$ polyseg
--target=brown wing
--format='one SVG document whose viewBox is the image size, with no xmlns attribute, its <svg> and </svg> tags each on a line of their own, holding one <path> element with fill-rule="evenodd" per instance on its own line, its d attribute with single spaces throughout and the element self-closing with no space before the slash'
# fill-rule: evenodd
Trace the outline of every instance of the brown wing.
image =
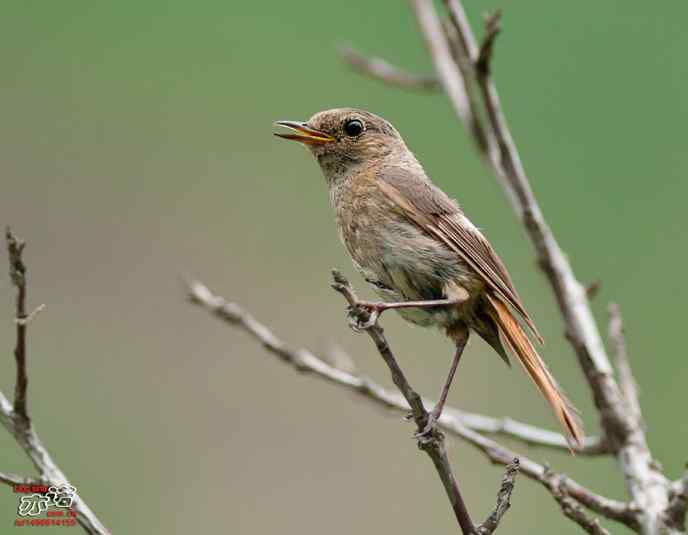
<svg viewBox="0 0 688 535">
<path fill-rule="evenodd" d="M 422 179 L 403 168 L 397 167 L 381 168 L 377 175 L 379 187 L 402 211 L 409 219 L 457 253 L 482 277 L 500 299 L 516 310 L 538 341 L 542 344 L 543 340 L 525 309 L 519 296 L 504 265 L 484 236 L 464 216 L 457 203 L 430 182 Z"/>
</svg>

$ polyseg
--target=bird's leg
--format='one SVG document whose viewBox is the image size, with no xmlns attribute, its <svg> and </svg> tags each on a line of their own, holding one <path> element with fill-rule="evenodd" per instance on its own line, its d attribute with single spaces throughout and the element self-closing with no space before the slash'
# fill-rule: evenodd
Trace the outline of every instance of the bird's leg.
<svg viewBox="0 0 688 535">
<path fill-rule="evenodd" d="M 350 307 L 350 316 L 349 321 L 350 325 L 353 329 L 358 331 L 368 329 L 377 323 L 378 318 L 384 311 L 389 309 L 412 308 L 431 308 L 441 306 L 455 306 L 466 302 L 470 296 L 467 290 L 453 281 L 447 281 L 443 288 L 444 299 L 414 301 L 392 302 L 380 302 L 358 301 Z"/>
<path fill-rule="evenodd" d="M 432 411 L 428 413 L 428 420 L 423 430 L 416 434 L 416 438 L 426 436 L 431 432 L 441 415 L 448 396 L 449 390 L 456 372 L 460 360 L 468 340 L 469 330 L 464 326 L 459 333 L 455 337 L 456 347 L 452 363 L 446 380 L 442 388 L 439 399 Z"/>
<path fill-rule="evenodd" d="M 461 296 L 435 300 L 412 301 L 398 302 L 381 302 L 359 301 L 356 305 L 356 310 L 352 310 L 355 316 L 350 323 L 355 330 L 365 330 L 375 325 L 380 316 L 385 310 L 407 308 L 430 308 L 440 306 L 445 306 L 458 305 L 465 301 L 465 297 Z M 362 309 L 366 314 L 368 318 L 362 318 L 360 312 Z"/>
</svg>

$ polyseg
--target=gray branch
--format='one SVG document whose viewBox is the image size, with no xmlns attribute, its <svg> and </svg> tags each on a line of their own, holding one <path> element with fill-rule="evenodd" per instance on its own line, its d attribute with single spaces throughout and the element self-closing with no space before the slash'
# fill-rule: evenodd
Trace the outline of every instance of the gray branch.
<svg viewBox="0 0 688 535">
<path fill-rule="evenodd" d="M 444 410 L 462 422 L 466 427 L 482 433 L 498 435 L 518 440 L 526 445 L 533 446 L 547 447 L 568 452 L 572 449 L 566 439 L 561 433 L 544 429 L 508 418 L 496 418 L 463 411 L 448 407 Z M 600 455 L 609 453 L 609 445 L 603 440 L 594 436 L 589 436 L 584 439 L 583 447 L 575 449 L 576 455 Z"/>
<path fill-rule="evenodd" d="M 382 58 L 366 56 L 360 53 L 350 46 L 344 45 L 339 48 L 340 55 L 345 62 L 358 72 L 368 77 L 394 87 L 405 89 L 425 91 L 433 91 L 439 88 L 438 80 L 432 76 L 423 76 L 410 73 L 396 66 L 391 64 Z"/>
<path fill-rule="evenodd" d="M 26 372 L 26 336 L 29 320 L 34 314 L 26 316 L 26 269 L 22 257 L 24 242 L 18 239 L 8 228 L 6 232 L 6 240 L 9 254 L 11 279 L 17 290 L 16 310 L 17 340 L 15 350 L 15 357 L 17 369 L 17 379 L 15 387 L 15 397 L 13 405 L 0 391 L 0 422 L 14 437 L 20 447 L 31 460 L 39 475 L 36 479 L 6 474 L 0 475 L 0 482 L 12 485 L 38 482 L 56 486 L 70 484 L 68 479 L 52 458 L 37 433 L 27 410 L 27 390 L 28 380 Z M 80 496 L 76 495 L 72 506 L 77 515 L 77 520 L 87 533 L 97 535 L 109 535 L 109 532 Z"/>
</svg>

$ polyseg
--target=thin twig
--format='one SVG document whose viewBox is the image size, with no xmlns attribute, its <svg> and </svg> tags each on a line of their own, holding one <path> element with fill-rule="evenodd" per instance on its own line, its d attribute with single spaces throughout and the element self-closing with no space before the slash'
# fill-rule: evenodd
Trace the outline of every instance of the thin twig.
<svg viewBox="0 0 688 535">
<path fill-rule="evenodd" d="M 392 86 L 408 90 L 435 91 L 439 88 L 439 83 L 436 77 L 418 75 L 410 73 L 394 65 L 379 57 L 368 57 L 358 52 L 352 46 L 344 45 L 339 48 L 340 55 L 347 64 L 360 73 L 368 77 Z"/>
<path fill-rule="evenodd" d="M 462 496 L 459 486 L 449 462 L 444 443 L 444 434 L 435 427 L 426 430 L 429 416 L 424 406 L 421 398 L 408 382 L 393 353 L 387 341 L 381 326 L 376 322 L 364 330 L 373 341 L 378 351 L 389 368 L 393 381 L 404 397 L 411 408 L 413 418 L 417 426 L 418 447 L 430 457 L 436 469 L 444 487 L 457 520 L 464 535 L 473 535 L 475 528 Z M 369 314 L 359 307 L 360 302 L 348 281 L 339 271 L 333 270 L 333 288 L 343 296 L 349 304 L 351 314 L 358 316 Z M 365 322 L 370 318 L 360 318 Z"/>
<path fill-rule="evenodd" d="M 268 328 L 236 304 L 228 302 L 223 298 L 214 294 L 201 282 L 188 282 L 187 294 L 191 302 L 200 306 L 219 319 L 248 333 L 266 350 L 291 366 L 298 372 L 309 373 L 332 384 L 357 393 L 376 404 L 405 413 L 411 408 L 403 397 L 384 388 L 369 379 L 345 372 L 329 365 L 306 349 L 292 350 Z M 491 462 L 506 466 L 518 457 L 520 473 L 542 484 L 549 491 L 543 480 L 545 468 L 527 457 L 522 456 L 475 431 L 483 429 L 487 423 L 493 430 L 498 420 L 479 415 L 465 413 L 446 406 L 437 424 L 442 430 L 465 441 L 484 453 Z M 567 484 L 571 496 L 594 512 L 632 527 L 637 526 L 634 509 L 631 505 L 599 495 L 570 479 Z M 512 438 L 522 439 L 521 436 L 508 434 Z M 425 405 L 431 406 L 432 402 L 424 401 Z M 552 432 L 540 430 L 546 434 Z M 537 445 L 551 445 L 545 443 Z"/>
<path fill-rule="evenodd" d="M 479 99 L 475 87 L 473 61 L 470 56 L 454 27 L 447 19 L 441 21 L 442 27 L 452 54 L 452 58 L 461 73 L 462 83 L 467 98 L 468 114 L 470 122 L 469 127 L 473 139 L 476 143 L 479 154 L 485 158 L 490 158 L 490 153 L 489 142 L 481 114 Z M 493 150 L 493 156 L 497 154 Z"/>
<path fill-rule="evenodd" d="M 476 535 L 491 535 L 497 528 L 502 518 L 511 506 L 510 499 L 515 486 L 515 480 L 519 470 L 519 461 L 516 457 L 511 463 L 507 465 L 497 497 L 496 507 L 481 525 L 477 526 L 475 530 Z"/>
<path fill-rule="evenodd" d="M 30 459 L 40 475 L 36 480 L 55 486 L 70 484 L 67 478 L 54 461 L 38 435 L 27 411 L 27 388 L 28 380 L 26 372 L 26 335 L 28 319 L 26 315 L 26 268 L 22 256 L 25 243 L 17 238 L 8 228 L 6 232 L 6 239 L 9 255 L 11 280 L 17 289 L 16 312 L 17 340 L 15 350 L 15 357 L 17 369 L 17 381 L 15 387 L 14 405 L 0 391 L 0 422 L 15 438 L 18 444 Z M 109 535 L 109 532 L 78 494 L 74 498 L 73 507 L 77 515 L 77 520 L 87 533 L 98 535 Z M 19 480 L 12 476 L 5 474 L 0 481 L 9 484 L 14 484 Z M 30 479 L 22 481 L 35 481 Z"/>
<path fill-rule="evenodd" d="M 25 242 L 14 235 L 9 227 L 6 227 L 6 241 L 9 258 L 10 272 L 10 278 L 17 289 L 15 313 L 16 333 L 16 343 L 14 351 L 16 366 L 16 376 L 13 413 L 16 425 L 26 427 L 30 425 L 27 407 L 27 398 L 28 378 L 26 370 L 26 333 L 27 329 L 26 314 L 26 267 L 23 261 L 22 254 L 25 247 Z"/>
<path fill-rule="evenodd" d="M 547 447 L 568 452 L 570 447 L 565 437 L 560 433 L 544 429 L 508 418 L 495 418 L 447 407 L 445 411 L 451 416 L 455 416 L 466 426 L 476 431 L 512 438 L 531 446 Z M 574 450 L 577 455 L 601 455 L 609 453 L 608 443 L 598 437 L 592 436 L 586 436 L 583 442 L 583 446 Z"/>
<path fill-rule="evenodd" d="M 24 325 L 24 326 L 28 325 L 42 312 L 46 309 L 46 304 L 42 304 L 38 306 L 24 318 L 15 318 L 15 323 L 18 325 Z"/>
<path fill-rule="evenodd" d="M 475 68 L 482 77 L 488 76 L 490 72 L 490 66 L 493 54 L 494 44 L 501 29 L 500 23 L 501 19 L 501 10 L 498 10 L 485 18 L 485 34 L 479 48 L 478 58 L 475 62 Z"/>
</svg>

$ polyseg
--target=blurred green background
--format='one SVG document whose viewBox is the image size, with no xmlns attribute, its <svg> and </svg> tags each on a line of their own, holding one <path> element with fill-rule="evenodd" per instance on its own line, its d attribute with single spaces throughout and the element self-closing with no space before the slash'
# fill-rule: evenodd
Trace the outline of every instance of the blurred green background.
<svg viewBox="0 0 688 535">
<path fill-rule="evenodd" d="M 48 307 L 30 329 L 30 408 L 42 438 L 82 495 L 114 533 L 380 533 L 454 532 L 454 521 L 433 470 L 411 441 L 412 426 L 356 398 L 284 367 L 244 334 L 226 327 L 185 302 L 179 275 L 192 273 L 227 298 L 242 304 L 292 345 L 323 352 L 333 339 L 354 356 L 358 371 L 391 384 L 367 337 L 354 335 L 345 324 L 342 299 L 328 288 L 329 268 L 339 266 L 363 289 L 338 241 L 320 172 L 305 151 L 272 137 L 274 119 L 304 119 L 320 109 L 348 105 L 366 108 L 392 120 L 439 186 L 457 198 L 503 256 L 528 307 L 548 342 L 544 356 L 581 410 L 589 433 L 597 432 L 597 419 L 549 289 L 534 265 L 532 249 L 491 175 L 485 170 L 443 96 L 400 92 L 352 74 L 338 59 L 335 45 L 346 42 L 420 73 L 432 69 L 408 7 L 397 2 L 138 2 L 4 1 L 0 31 L 1 173 L 0 219 L 28 241 L 29 304 Z M 674 477 L 687 459 L 688 429 L 682 412 L 688 375 L 682 339 L 688 290 L 679 282 L 685 271 L 688 155 L 686 151 L 688 4 L 673 2 L 657 8 L 638 1 L 558 2 L 466 1 L 476 25 L 483 10 L 502 6 L 506 15 L 495 58 L 496 78 L 513 131 L 544 212 L 583 281 L 602 281 L 594 307 L 603 325 L 609 300 L 621 302 L 654 452 Z M 545 406 L 518 368 L 508 371 L 481 341 L 473 341 L 451 394 L 451 403 L 461 408 L 554 426 Z M 413 383 L 426 395 L 435 396 L 450 362 L 451 345 L 435 332 L 413 328 L 389 314 L 383 324 Z M 507 534 L 555 528 L 561 533 L 577 533 L 544 490 L 522 478 L 505 526 Z M 463 443 L 450 440 L 450 454 L 476 519 L 491 508 L 501 472 Z M 526 453 L 613 497 L 625 496 L 614 460 L 575 458 L 535 449 Z M 0 363 L 3 393 L 10 396 L 13 384 L 12 288 L 6 275 L 1 279 L 0 336 L 6 356 Z M 0 433 L 0 470 L 31 474 L 31 468 L 7 433 Z M 0 533 L 10 532 L 18 497 L 5 487 L 0 492 Z"/>
</svg>

